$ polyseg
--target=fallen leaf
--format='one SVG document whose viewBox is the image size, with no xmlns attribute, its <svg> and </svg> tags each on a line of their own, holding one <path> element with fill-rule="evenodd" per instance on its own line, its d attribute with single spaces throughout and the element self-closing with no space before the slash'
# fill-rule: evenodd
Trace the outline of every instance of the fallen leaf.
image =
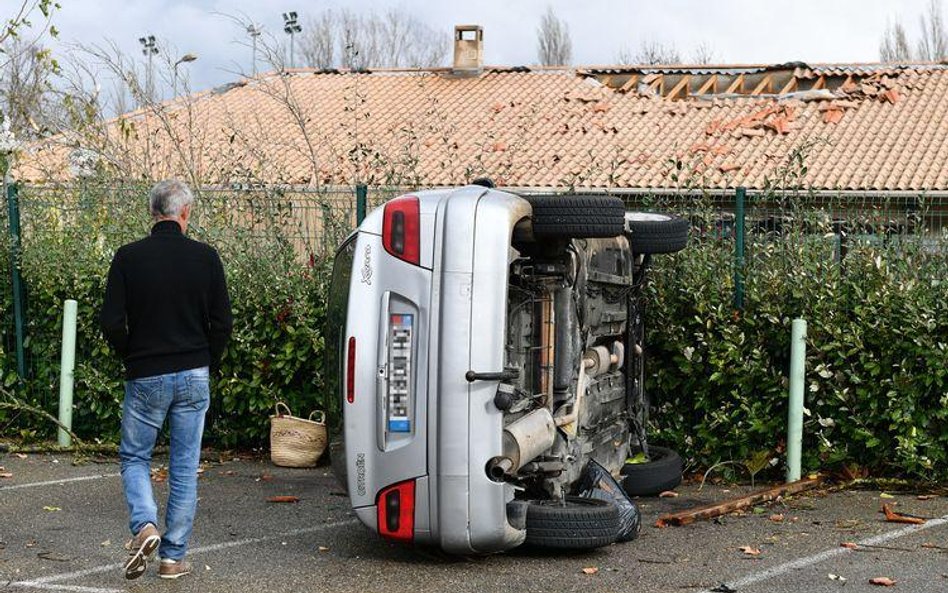
<svg viewBox="0 0 948 593">
<path fill-rule="evenodd" d="M 937 497 L 938 496 L 929 494 L 930 495 L 919 495 L 917 496 L 917 500 L 924 501 L 931 500 L 937 498 Z"/>
<path fill-rule="evenodd" d="M 925 542 L 921 544 L 922 549 L 923 548 L 932 549 L 944 550 L 948 550 L 948 547 L 943 546 L 936 544 L 932 542 Z"/>
<path fill-rule="evenodd" d="M 591 575 L 595 574 L 600 570 L 596 567 L 586 567 L 582 569 L 582 572 L 587 575 Z"/>
<path fill-rule="evenodd" d="M 709 590 L 713 593 L 737 593 L 737 590 L 727 585 L 728 584 L 721 583 L 716 587 Z"/>
<path fill-rule="evenodd" d="M 99 546 L 106 547 L 110 545 L 111 545 L 111 541 L 107 539 L 99 544 L 101 545 Z"/>
<path fill-rule="evenodd" d="M 782 514 L 774 514 L 769 517 L 770 522 L 771 521 L 777 523 L 783 522 L 784 520 L 784 515 Z"/>
<path fill-rule="evenodd" d="M 0 472 L 0 478 L 11 478 L 13 477 L 13 473 L 9 472 Z"/>
<path fill-rule="evenodd" d="M 205 570 L 210 572 L 211 568 L 210 566 L 205 564 Z"/>
<path fill-rule="evenodd" d="M 330 550 L 330 548 L 326 546 L 318 546 L 318 551 L 321 552 L 326 552 Z"/>
<path fill-rule="evenodd" d="M 43 509 L 44 511 L 53 512 L 61 511 L 62 510 L 60 507 L 52 506 L 44 506 Z"/>
<path fill-rule="evenodd" d="M 841 582 L 845 582 L 848 580 L 844 577 L 839 575 L 831 574 L 832 573 L 828 574 L 828 578 L 832 580 L 836 580 Z"/>
<path fill-rule="evenodd" d="M 26 454 L 20 453 L 16 453 L 15 456 L 20 459 L 25 459 L 29 456 Z"/>
<path fill-rule="evenodd" d="M 659 494 L 660 499 L 661 498 L 675 498 L 679 496 L 679 493 L 678 493 L 674 491 L 664 491 Z"/>
<path fill-rule="evenodd" d="M 25 545 L 26 548 L 32 548 L 36 546 L 37 544 L 36 540 L 31 539 L 26 542 Z"/>
<path fill-rule="evenodd" d="M 759 548 L 755 548 L 751 546 L 743 546 L 738 549 L 745 554 L 751 556 L 758 556 L 762 553 Z"/>
<path fill-rule="evenodd" d="M 239 475 L 237 471 L 233 470 L 227 470 L 222 472 L 217 472 L 220 474 L 218 475 L 229 476 L 235 476 Z"/>
<path fill-rule="evenodd" d="M 272 475 L 268 473 L 262 473 L 259 479 L 263 481 L 267 481 L 268 482 L 273 480 L 274 479 Z"/>
<path fill-rule="evenodd" d="M 884 493 L 880 493 L 880 498 L 887 499 L 891 499 L 895 498 L 893 495 L 883 492 Z"/>
<path fill-rule="evenodd" d="M 922 518 L 903 514 L 892 511 L 888 504 L 883 504 L 882 511 L 884 512 L 887 522 L 914 524 L 923 524 L 927 521 Z"/>
<path fill-rule="evenodd" d="M 849 549 L 857 549 L 858 547 L 857 543 L 851 542 L 845 542 L 840 544 L 840 546 Z"/>
<path fill-rule="evenodd" d="M 300 498 L 296 496 L 274 496 L 267 499 L 267 502 L 274 503 L 298 503 L 300 500 Z"/>
<path fill-rule="evenodd" d="M 767 512 L 767 509 L 766 509 L 762 507 L 753 507 L 752 512 L 756 515 L 763 514 Z"/>
<path fill-rule="evenodd" d="M 887 577 L 876 577 L 870 579 L 869 582 L 871 584 L 881 586 L 894 586 L 897 582 Z"/>
</svg>

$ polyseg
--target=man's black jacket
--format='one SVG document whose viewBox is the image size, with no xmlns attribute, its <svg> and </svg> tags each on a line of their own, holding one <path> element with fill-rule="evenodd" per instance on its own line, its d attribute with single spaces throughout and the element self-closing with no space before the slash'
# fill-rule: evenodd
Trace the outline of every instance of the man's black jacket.
<svg viewBox="0 0 948 593">
<path fill-rule="evenodd" d="M 232 315 L 222 263 L 215 248 L 185 237 L 176 221 L 162 221 L 155 224 L 149 237 L 123 246 L 116 252 L 110 268 L 104 302 L 100 315 L 100 323 L 107 339 L 124 360 L 127 380 L 208 366 L 216 369 L 232 331 Z"/>
</svg>

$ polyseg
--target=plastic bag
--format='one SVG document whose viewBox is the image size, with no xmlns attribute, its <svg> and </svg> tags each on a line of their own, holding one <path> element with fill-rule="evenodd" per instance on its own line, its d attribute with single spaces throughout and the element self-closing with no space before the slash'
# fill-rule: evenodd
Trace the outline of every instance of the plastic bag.
<svg viewBox="0 0 948 593">
<path fill-rule="evenodd" d="M 620 527 L 617 541 L 621 542 L 635 540 L 641 531 L 641 516 L 638 507 L 628 496 L 611 474 L 600 464 L 594 460 L 590 460 L 585 467 L 577 483 L 577 491 L 579 496 L 586 498 L 591 498 L 610 501 L 614 503 L 619 513 Z"/>
</svg>

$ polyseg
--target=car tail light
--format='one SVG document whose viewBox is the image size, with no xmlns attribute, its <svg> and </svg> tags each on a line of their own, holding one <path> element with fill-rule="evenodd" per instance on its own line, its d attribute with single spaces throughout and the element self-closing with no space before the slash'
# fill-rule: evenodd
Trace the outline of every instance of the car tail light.
<svg viewBox="0 0 948 593">
<path fill-rule="evenodd" d="M 418 198 L 414 196 L 403 196 L 390 201 L 384 206 L 383 229 L 383 245 L 387 252 L 398 258 L 415 265 L 419 265 L 420 259 L 420 206 Z"/>
<path fill-rule="evenodd" d="M 347 360 L 346 383 L 346 398 L 349 403 L 353 403 L 355 396 L 355 380 L 356 358 L 356 338 L 353 336 L 348 339 Z"/>
<path fill-rule="evenodd" d="M 415 481 L 411 480 L 387 487 L 380 492 L 377 499 L 378 519 L 378 531 L 380 535 L 386 538 L 398 541 L 409 542 L 413 541 L 414 529 Z"/>
</svg>

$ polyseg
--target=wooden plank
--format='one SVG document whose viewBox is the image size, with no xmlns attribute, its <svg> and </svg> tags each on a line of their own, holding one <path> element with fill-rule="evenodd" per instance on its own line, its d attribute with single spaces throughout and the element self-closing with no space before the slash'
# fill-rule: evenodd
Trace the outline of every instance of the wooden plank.
<svg viewBox="0 0 948 593">
<path fill-rule="evenodd" d="M 781 89 L 779 94 L 784 94 L 796 91 L 798 87 L 798 83 L 796 77 L 792 76 L 785 86 Z"/>
<path fill-rule="evenodd" d="M 695 95 L 702 95 L 706 94 L 710 89 L 712 93 L 716 93 L 717 87 L 717 81 L 718 75 L 713 73 L 708 80 L 704 82 L 700 88 L 696 91 Z"/>
<path fill-rule="evenodd" d="M 626 83 L 624 83 L 620 89 L 619 88 L 620 92 L 628 92 L 636 90 L 639 78 L 639 74 L 632 74 Z"/>
<path fill-rule="evenodd" d="M 684 93 L 682 94 L 683 98 L 687 98 L 688 94 L 688 84 L 689 86 L 691 75 L 684 75 L 680 81 L 676 84 L 666 97 L 669 99 L 673 99 L 680 93 L 684 90 Z"/>
<path fill-rule="evenodd" d="M 772 91 L 773 74 L 767 74 L 755 88 L 750 95 L 758 95 L 762 93 L 765 89 Z"/>
<path fill-rule="evenodd" d="M 661 96 L 663 95 L 664 85 L 664 74 L 658 74 L 656 79 L 649 84 L 649 87 L 654 91 Z"/>
<path fill-rule="evenodd" d="M 744 78 L 745 74 L 740 74 L 728 88 L 725 92 L 725 94 L 729 94 L 737 92 L 739 93 L 743 93 Z"/>
<path fill-rule="evenodd" d="M 697 520 L 706 520 L 765 502 L 771 501 L 783 496 L 795 494 L 809 489 L 818 485 L 823 481 L 821 477 L 805 479 L 763 490 L 748 495 L 679 512 L 661 515 L 658 519 L 656 525 L 658 527 L 687 525 Z"/>
<path fill-rule="evenodd" d="M 811 88 L 811 90 L 817 90 L 825 88 L 825 75 L 821 75 Z"/>
</svg>

